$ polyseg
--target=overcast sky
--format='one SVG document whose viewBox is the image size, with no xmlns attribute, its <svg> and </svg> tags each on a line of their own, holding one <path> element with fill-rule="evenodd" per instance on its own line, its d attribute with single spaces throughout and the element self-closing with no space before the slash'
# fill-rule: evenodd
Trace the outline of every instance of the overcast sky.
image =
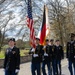
<svg viewBox="0 0 75 75">
<path fill-rule="evenodd" d="M 9 21 L 8 29 L 10 26 L 9 25 L 10 25 L 14 23 L 14 24 L 18 24 L 20 22 L 21 18 L 25 18 L 26 17 L 27 11 L 24 8 L 26 8 L 25 3 L 24 1 L 22 1 L 17 3 L 17 1 L 15 0 L 12 1 L 12 3 L 6 8 L 7 10 L 3 12 L 2 12 L 2 14 L 7 15 L 10 11 L 13 11 L 12 17 L 14 17 L 15 16 L 15 18 Z M 16 28 L 16 31 L 11 32 L 9 31 L 7 33 L 9 35 L 9 37 L 15 37 L 15 36 L 18 31 L 20 29 L 20 27 L 18 27 Z M 43 9 L 43 6 L 47 2 L 47 0 L 43 0 L 44 1 L 44 4 L 42 2 L 37 2 L 38 0 L 36 1 L 38 5 L 39 6 L 41 7 L 41 9 Z M 39 11 L 38 11 L 38 7 L 36 8 L 37 10 L 35 10 L 36 13 L 42 14 L 41 13 L 39 13 Z M 19 5 L 21 5 L 20 7 Z M 22 38 L 19 36 L 20 38 Z M 64 1 L 64 0 L 61 0 Z M 25 23 L 25 22 L 22 22 Z M 15 6 L 15 5 L 17 5 Z M 22 14 L 22 13 L 24 13 Z M 9 0 L 8 0 L 9 1 Z M 16 1 L 16 2 L 15 1 Z M 21 14 L 20 13 L 21 13 Z M 43 13 L 42 13 L 43 14 Z"/>
</svg>

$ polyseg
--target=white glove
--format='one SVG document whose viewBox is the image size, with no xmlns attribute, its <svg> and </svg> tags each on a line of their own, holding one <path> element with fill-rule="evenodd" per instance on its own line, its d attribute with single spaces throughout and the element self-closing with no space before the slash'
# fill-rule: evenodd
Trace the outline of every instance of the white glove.
<svg viewBox="0 0 75 75">
<path fill-rule="evenodd" d="M 45 45 L 43 48 L 43 51 L 46 47 Z"/>
<path fill-rule="evenodd" d="M 43 47 L 46 48 L 46 46 Z"/>
<path fill-rule="evenodd" d="M 16 68 L 15 73 L 18 73 L 19 71 L 19 69 L 17 69 Z"/>
<path fill-rule="evenodd" d="M 4 72 L 7 70 L 3 69 Z"/>
<path fill-rule="evenodd" d="M 75 56 L 74 57 L 75 59 Z"/>
<path fill-rule="evenodd" d="M 45 51 L 44 56 L 48 56 L 48 55 Z"/>
<path fill-rule="evenodd" d="M 38 54 L 34 54 L 33 57 L 38 57 Z"/>
<path fill-rule="evenodd" d="M 31 52 L 34 52 L 35 50 L 36 49 L 32 48 Z"/>
</svg>

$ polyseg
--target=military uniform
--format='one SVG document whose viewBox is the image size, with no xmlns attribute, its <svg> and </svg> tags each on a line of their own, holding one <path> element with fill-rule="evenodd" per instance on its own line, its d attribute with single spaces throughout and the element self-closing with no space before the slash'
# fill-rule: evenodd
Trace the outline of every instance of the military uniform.
<svg viewBox="0 0 75 75">
<path fill-rule="evenodd" d="M 32 61 L 31 68 L 32 75 L 36 75 L 35 71 L 37 71 L 37 75 L 41 75 L 41 69 L 40 71 L 42 58 L 42 53 L 43 49 L 42 51 L 43 46 L 39 44 L 38 44 L 35 49 L 36 50 L 32 51 L 33 48 L 31 48 L 32 57 Z"/>
<path fill-rule="evenodd" d="M 52 65 L 53 75 L 55 75 L 55 62 L 54 58 L 55 60 L 54 51 L 55 45 L 53 44 L 54 45 L 50 45 L 50 49 L 52 52 Z"/>
<path fill-rule="evenodd" d="M 50 75 L 52 75 L 51 68 L 52 54 L 52 50 L 50 49 L 50 45 L 46 45 L 45 50 L 43 50 L 43 56 L 42 69 L 43 75 L 47 75 L 46 73 L 45 66 L 46 64 L 48 68 L 48 75 Z"/>
<path fill-rule="evenodd" d="M 20 69 L 20 53 L 19 48 L 18 48 L 14 46 L 13 48 L 9 48 L 11 47 L 7 48 L 5 55 L 4 66 L 5 71 L 5 75 L 16 75 L 18 70 Z M 14 40 L 12 39 L 11 39 L 12 41 Z"/>
<path fill-rule="evenodd" d="M 65 58 L 64 57 L 63 49 L 61 45 L 57 46 L 55 44 L 54 50 L 54 54 L 53 52 L 54 56 L 54 60 L 55 64 L 54 62 L 55 68 L 54 66 L 55 70 L 55 75 L 61 75 L 61 59 Z M 59 67 L 59 71 L 58 69 Z"/>
<path fill-rule="evenodd" d="M 72 65 L 73 63 L 74 71 L 74 75 L 75 75 L 75 41 L 70 41 L 72 42 L 68 42 L 67 45 L 67 51 L 66 52 L 68 53 L 66 53 L 68 60 L 69 65 L 68 66 L 70 73 L 70 75 L 73 75 Z"/>
</svg>

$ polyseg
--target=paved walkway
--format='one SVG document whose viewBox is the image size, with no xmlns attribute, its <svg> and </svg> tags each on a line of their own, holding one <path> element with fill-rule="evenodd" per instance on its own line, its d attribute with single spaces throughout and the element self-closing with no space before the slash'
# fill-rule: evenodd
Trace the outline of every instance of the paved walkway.
<svg viewBox="0 0 75 75">
<path fill-rule="evenodd" d="M 31 66 L 30 68 L 31 63 L 30 62 L 28 63 L 21 64 L 21 68 L 19 74 L 20 75 L 31 75 Z M 69 73 L 67 65 L 68 63 L 67 64 L 67 59 L 63 59 L 65 60 L 62 60 L 62 74 L 65 75 L 69 75 Z M 4 70 L 2 69 L 0 69 L 0 75 L 4 75 Z"/>
</svg>

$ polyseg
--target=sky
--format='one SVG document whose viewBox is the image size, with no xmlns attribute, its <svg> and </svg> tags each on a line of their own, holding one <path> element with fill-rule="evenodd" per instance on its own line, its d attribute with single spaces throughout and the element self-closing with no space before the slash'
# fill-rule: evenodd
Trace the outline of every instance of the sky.
<svg viewBox="0 0 75 75">
<path fill-rule="evenodd" d="M 21 17 L 24 17 L 25 16 L 26 17 L 26 14 L 27 12 L 24 10 L 24 8 L 27 8 L 25 7 L 25 3 L 22 1 L 18 3 L 17 2 L 14 3 L 13 2 L 6 9 L 9 9 L 7 11 L 2 12 L 2 14 L 6 15 L 8 13 L 10 12 L 13 11 L 12 17 L 15 17 L 15 18 L 9 21 L 9 24 L 11 26 L 11 22 L 13 24 L 14 23 L 14 24 L 18 24 L 20 21 L 21 20 Z M 18 28 L 16 28 L 16 31 L 11 32 L 10 31 L 6 33 L 9 35 L 9 37 L 13 37 L 14 36 L 15 37 L 15 34 L 18 32 L 19 29 L 19 27 Z M 44 4 L 43 4 L 39 2 L 39 3 L 37 2 L 37 3 L 39 6 L 42 6 L 41 9 L 43 10 L 43 6 Z M 38 13 L 40 14 L 39 11 L 35 10 L 36 13 L 38 14 Z M 46 4 L 47 0 L 43 0 Z M 25 14 L 20 14 L 21 12 Z M 61 0 L 64 1 L 64 0 Z M 16 6 L 15 6 L 16 3 Z M 38 9 L 38 8 L 35 8 Z M 9 28 L 9 25 L 8 28 Z M 22 5 L 20 6 L 20 5 Z M 14 0 L 13 0 L 14 1 Z M 16 0 L 15 1 L 16 1 Z M 37 11 L 37 12 L 36 11 Z M 20 38 L 21 38 L 21 37 Z"/>
</svg>

